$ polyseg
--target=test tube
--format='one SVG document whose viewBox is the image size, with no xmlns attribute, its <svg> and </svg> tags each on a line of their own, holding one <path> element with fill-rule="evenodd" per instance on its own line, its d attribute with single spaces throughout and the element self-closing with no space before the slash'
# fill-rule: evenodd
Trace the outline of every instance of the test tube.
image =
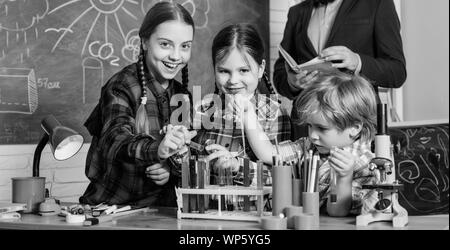
<svg viewBox="0 0 450 250">
<path fill-rule="evenodd" d="M 333 169 L 335 168 L 330 167 L 330 198 L 330 202 L 335 203 L 337 202 L 337 194 L 336 190 L 337 180 L 336 171 Z"/>
<path fill-rule="evenodd" d="M 198 160 L 198 165 L 197 163 L 198 171 L 198 176 L 197 174 L 198 180 L 197 178 L 198 188 L 200 189 L 204 189 L 205 187 L 205 181 L 206 167 L 206 163 L 204 159 L 203 158 Z M 202 195 L 198 195 L 198 201 L 199 213 L 205 213 L 205 195 L 200 194 Z"/>
<path fill-rule="evenodd" d="M 190 165 L 191 161 L 190 159 L 187 161 L 182 162 L 182 184 L 182 188 L 189 188 L 190 170 Z M 190 211 L 189 205 L 190 195 L 188 194 L 183 194 L 182 201 L 183 199 L 183 209 L 182 209 L 184 213 L 188 213 L 188 211 Z"/>
<path fill-rule="evenodd" d="M 243 171 L 244 177 L 244 183 L 243 183 L 245 187 L 249 187 L 250 185 L 250 175 L 249 177 L 250 169 L 250 160 L 247 158 L 245 158 L 244 161 Z M 246 195 L 245 197 L 244 195 L 244 209 L 242 209 L 246 212 L 250 211 L 250 197 Z"/>
<path fill-rule="evenodd" d="M 257 182 L 257 188 L 259 189 L 263 189 L 264 184 L 263 181 L 263 162 L 260 160 L 258 160 L 257 163 L 257 167 L 256 171 L 257 177 L 256 176 Z"/>
<path fill-rule="evenodd" d="M 198 188 L 197 175 L 198 177 L 198 170 L 197 157 L 193 155 L 190 159 L 190 188 L 194 189 L 197 188 Z M 190 195 L 190 207 L 191 211 L 198 211 L 197 200 L 198 200 L 197 195 Z"/>
<path fill-rule="evenodd" d="M 226 184 L 226 178 L 225 167 L 224 169 L 221 165 L 218 169 L 218 174 L 219 186 L 225 186 Z"/>
<path fill-rule="evenodd" d="M 257 189 L 262 190 L 264 186 L 263 179 L 263 162 L 260 160 L 258 160 L 257 163 L 256 171 Z M 263 196 L 259 196 L 261 195 L 257 196 L 257 210 L 258 216 L 261 216 L 263 212 L 264 206 L 264 200 Z"/>
<path fill-rule="evenodd" d="M 225 167 L 225 177 L 226 185 L 228 186 L 232 186 L 233 184 L 233 177 L 231 167 L 227 167 L 226 169 Z M 226 198 L 226 207 L 228 211 L 234 211 L 235 207 L 234 206 L 233 199 L 233 195 L 227 195 Z"/>
</svg>

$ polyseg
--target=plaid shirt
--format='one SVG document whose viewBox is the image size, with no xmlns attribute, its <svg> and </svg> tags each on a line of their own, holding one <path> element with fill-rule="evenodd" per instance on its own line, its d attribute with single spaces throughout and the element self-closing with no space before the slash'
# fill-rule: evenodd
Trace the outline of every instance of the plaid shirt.
<svg viewBox="0 0 450 250">
<path fill-rule="evenodd" d="M 141 86 L 138 76 L 138 64 L 133 64 L 126 67 L 110 79 L 102 89 L 100 101 L 86 122 L 85 125 L 93 137 L 90 149 L 87 156 L 85 173 L 91 182 L 85 192 L 80 198 L 80 203 L 87 204 L 98 204 L 104 202 L 110 204 L 120 204 L 149 205 L 159 202 L 163 203 L 167 201 L 170 205 L 175 205 L 175 194 L 172 195 L 174 185 L 179 177 L 172 175 L 168 183 L 162 186 L 156 185 L 153 181 L 146 177 L 145 169 L 149 166 L 160 162 L 157 155 L 157 149 L 163 137 L 158 133 L 162 127 L 170 122 L 170 115 L 176 107 L 171 107 L 169 101 L 172 96 L 179 93 L 190 95 L 187 89 L 175 80 L 170 81 L 169 87 L 165 90 L 157 83 L 151 75 L 147 74 L 148 84 L 146 110 L 150 126 L 149 135 L 136 133 L 135 121 L 136 113 L 139 107 L 142 93 Z"/>
<path fill-rule="evenodd" d="M 242 128 L 241 124 L 229 120 L 229 116 L 226 114 L 219 118 L 221 121 L 219 128 L 209 129 L 201 129 L 193 140 L 203 145 L 207 140 L 211 140 L 216 144 L 223 146 L 236 155 L 242 157 L 248 157 L 251 161 L 255 162 L 258 160 L 245 137 L 245 151 L 244 148 L 244 143 L 242 139 Z M 256 106 L 255 110 L 260 124 L 273 144 L 275 140 L 282 141 L 290 139 L 290 118 L 288 114 L 281 109 L 279 103 L 270 98 L 265 95 L 260 94 L 256 94 L 250 101 Z M 203 110 L 209 114 L 214 113 L 216 117 L 226 112 L 224 109 L 218 110 L 217 106 L 211 106 L 211 103 L 207 103 L 202 105 Z M 264 171 L 264 178 L 267 185 L 271 184 L 271 166 L 265 164 Z M 243 185 L 243 168 L 241 164 L 240 169 L 234 177 L 233 183 Z M 250 172 L 251 185 L 257 185 L 254 179 L 256 170 L 251 163 Z M 221 102 L 225 107 L 225 101 Z M 201 117 L 201 115 L 197 115 L 193 117 Z M 233 126 L 227 126 L 231 124 Z"/>
<path fill-rule="evenodd" d="M 368 211 L 373 208 L 378 200 L 378 191 L 372 190 L 362 189 L 362 185 L 369 185 L 378 183 L 378 178 L 375 171 L 370 171 L 368 165 L 375 155 L 370 150 L 370 142 L 361 143 L 361 141 L 357 141 L 352 144 L 352 146 L 344 149 L 359 157 L 357 161 L 353 172 L 352 191 L 352 204 L 350 212 L 352 214 L 359 214 L 363 211 Z M 308 138 L 301 138 L 295 142 L 287 141 L 280 143 L 279 148 L 281 156 L 286 160 L 291 161 L 295 164 L 304 157 L 304 152 L 306 152 L 314 147 Z M 328 158 L 322 158 L 318 173 L 318 178 L 320 202 L 320 206 L 326 204 L 330 191 L 330 164 Z"/>
</svg>

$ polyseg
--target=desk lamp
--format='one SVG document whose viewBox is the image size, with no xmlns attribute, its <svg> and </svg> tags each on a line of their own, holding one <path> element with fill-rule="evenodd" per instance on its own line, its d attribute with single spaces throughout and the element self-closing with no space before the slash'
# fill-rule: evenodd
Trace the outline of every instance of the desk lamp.
<svg viewBox="0 0 450 250">
<path fill-rule="evenodd" d="M 33 177 L 12 178 L 12 201 L 15 203 L 27 203 L 27 209 L 23 212 L 28 213 L 33 213 L 37 212 L 39 208 L 39 204 L 45 200 L 45 177 L 39 177 L 39 165 L 42 151 L 48 142 L 49 142 L 54 158 L 60 161 L 68 159 L 76 154 L 81 148 L 85 139 L 75 131 L 69 128 L 63 126 L 56 120 L 54 116 L 50 115 L 42 119 L 41 126 L 45 132 L 35 150 L 33 162 Z"/>
<path fill-rule="evenodd" d="M 55 118 L 54 116 L 50 115 L 42 120 L 41 125 L 42 128 L 45 132 L 37 146 L 34 154 L 33 165 L 33 177 L 39 177 L 39 167 L 40 159 L 42 151 L 48 142 L 50 142 L 50 145 L 54 158 L 59 161 L 65 160 L 70 158 L 76 154 L 81 148 L 84 140 L 82 136 L 75 131 L 67 127 L 62 126 Z"/>
</svg>

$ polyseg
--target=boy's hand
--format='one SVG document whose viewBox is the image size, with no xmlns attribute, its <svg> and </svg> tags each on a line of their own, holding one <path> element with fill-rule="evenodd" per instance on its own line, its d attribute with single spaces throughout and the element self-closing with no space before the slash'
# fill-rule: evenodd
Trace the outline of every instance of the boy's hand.
<svg viewBox="0 0 450 250">
<path fill-rule="evenodd" d="M 182 149 L 189 143 L 192 138 L 196 136 L 196 131 L 188 131 L 187 127 L 181 126 L 173 126 L 169 124 L 163 130 L 165 136 L 158 148 L 158 155 L 160 159 L 166 159 L 178 152 Z"/>
<path fill-rule="evenodd" d="M 329 160 L 330 161 L 330 165 L 336 172 L 338 176 L 339 177 L 343 178 L 344 177 L 353 177 L 353 173 L 354 167 L 358 158 L 352 154 L 348 151 L 342 149 L 336 148 L 334 148 L 331 152 Z"/>
<path fill-rule="evenodd" d="M 170 176 L 170 172 L 169 167 L 165 164 L 163 165 L 159 163 L 158 163 L 146 168 L 146 176 L 151 179 L 154 183 L 160 186 L 166 184 L 168 181 Z"/>
</svg>

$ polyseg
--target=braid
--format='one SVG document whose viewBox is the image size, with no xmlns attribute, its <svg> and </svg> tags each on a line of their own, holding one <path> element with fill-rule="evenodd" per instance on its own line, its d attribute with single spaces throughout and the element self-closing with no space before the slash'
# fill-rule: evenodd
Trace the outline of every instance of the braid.
<svg viewBox="0 0 450 250">
<path fill-rule="evenodd" d="M 187 88 L 188 86 L 189 79 L 188 76 L 188 65 L 186 65 L 182 70 L 182 84 L 185 85 L 183 86 Z"/>
<path fill-rule="evenodd" d="M 263 76 L 265 82 L 268 89 L 270 93 L 269 94 L 272 99 L 274 97 L 277 102 L 281 104 L 281 99 L 280 101 L 279 96 L 270 80 L 268 75 L 266 71 L 264 71 Z"/>
<path fill-rule="evenodd" d="M 217 82 L 216 84 L 215 82 L 214 87 L 215 85 L 214 94 L 218 94 L 217 95 L 220 93 L 219 89 L 217 85 Z"/>
<path fill-rule="evenodd" d="M 266 86 L 268 89 L 270 93 L 268 94 L 276 94 L 275 90 L 270 80 L 266 71 L 264 71 L 263 76 L 264 80 L 266 84 Z"/>
<path fill-rule="evenodd" d="M 142 92 L 141 101 L 142 103 L 146 103 L 147 99 L 147 91 L 146 86 L 148 82 L 148 81 L 145 75 L 145 51 L 144 51 L 142 43 L 141 44 L 141 49 L 138 61 L 139 68 L 138 71 L 138 75 L 140 79 L 141 83 Z"/>
</svg>

